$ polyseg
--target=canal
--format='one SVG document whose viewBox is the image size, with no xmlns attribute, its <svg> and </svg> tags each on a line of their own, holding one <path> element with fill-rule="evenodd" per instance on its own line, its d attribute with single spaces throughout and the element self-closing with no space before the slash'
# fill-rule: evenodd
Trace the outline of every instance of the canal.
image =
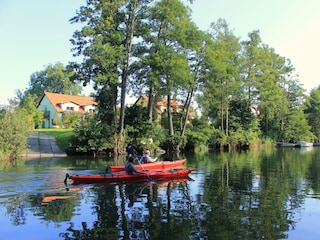
<svg viewBox="0 0 320 240">
<path fill-rule="evenodd" d="M 110 159 L 96 159 L 73 157 L 33 159 L 12 164 L 0 164 L 0 238 L 5 240 L 10 239 L 48 240 L 53 239 L 67 240 L 72 239 L 172 239 L 176 240 L 197 239 L 318 239 L 320 232 L 320 147 L 300 149 L 295 148 L 252 151 L 237 153 L 197 153 L 180 156 L 187 159 L 185 166 L 196 168 L 188 180 L 154 182 L 150 180 L 143 183 L 117 184 L 85 184 L 73 185 L 71 180 L 64 184 L 65 174 L 90 174 L 103 173 L 107 166 L 124 163 L 122 161 Z"/>
</svg>

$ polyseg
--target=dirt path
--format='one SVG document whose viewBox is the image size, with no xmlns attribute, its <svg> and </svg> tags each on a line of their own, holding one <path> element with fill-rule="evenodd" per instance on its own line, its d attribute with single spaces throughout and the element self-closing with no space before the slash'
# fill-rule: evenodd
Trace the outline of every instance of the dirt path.
<svg viewBox="0 0 320 240">
<path fill-rule="evenodd" d="M 59 157 L 64 157 L 68 155 L 58 147 L 54 136 L 50 136 L 42 133 L 36 132 L 30 132 L 28 140 L 28 149 L 25 154 L 26 159 L 27 158 L 38 158 Z"/>
</svg>

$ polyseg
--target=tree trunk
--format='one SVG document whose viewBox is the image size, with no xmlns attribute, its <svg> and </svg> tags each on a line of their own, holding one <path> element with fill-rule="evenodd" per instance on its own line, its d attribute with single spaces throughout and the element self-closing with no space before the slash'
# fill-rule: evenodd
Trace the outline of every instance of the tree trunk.
<svg viewBox="0 0 320 240">
<path fill-rule="evenodd" d="M 222 105 L 221 108 L 221 131 L 224 132 L 224 115 Z"/>
<path fill-rule="evenodd" d="M 122 72 L 121 87 L 121 98 L 120 109 L 119 130 L 119 134 L 116 138 L 116 146 L 117 146 L 114 150 L 115 155 L 122 155 L 125 148 L 124 130 L 125 110 L 125 103 L 126 95 L 127 83 L 129 67 L 131 56 L 132 51 L 132 47 L 133 35 L 135 27 L 135 21 L 136 19 L 134 10 L 136 7 L 136 3 L 138 2 L 135 2 L 134 8 L 131 12 L 131 14 L 128 19 L 127 26 L 128 32 L 127 30 L 126 39 L 126 48 L 127 56 L 125 60 L 124 60 Z"/>
<path fill-rule="evenodd" d="M 128 73 L 131 56 L 132 51 L 132 47 L 133 35 L 135 27 L 135 14 L 132 10 L 131 14 L 128 19 L 127 26 L 128 32 L 127 30 L 126 39 L 126 48 L 127 56 L 125 60 L 124 60 L 122 72 L 121 87 L 121 100 L 120 113 L 119 134 L 123 134 L 124 127 L 125 109 L 125 104 L 126 92 Z M 134 4 L 134 8 L 133 10 L 137 7 Z"/>
<path fill-rule="evenodd" d="M 191 102 L 194 90 L 194 89 L 193 87 L 191 91 L 188 95 L 188 97 L 186 102 L 185 117 L 182 127 L 180 135 L 182 137 L 184 136 L 188 120 L 188 117 L 190 109 Z"/>
<path fill-rule="evenodd" d="M 154 88 L 152 85 L 149 90 L 148 105 L 148 121 L 151 123 L 153 120 L 152 111 L 153 113 L 153 108 Z"/>
<path fill-rule="evenodd" d="M 227 106 L 226 111 L 226 117 L 225 132 L 227 137 L 229 133 L 229 131 L 228 133 L 229 123 L 229 113 L 228 112 L 229 110 Z"/>
<path fill-rule="evenodd" d="M 170 94 L 168 95 L 167 96 L 167 112 L 169 132 L 169 136 L 173 136 L 174 135 L 174 131 L 172 118 L 171 109 L 171 98 Z"/>
</svg>

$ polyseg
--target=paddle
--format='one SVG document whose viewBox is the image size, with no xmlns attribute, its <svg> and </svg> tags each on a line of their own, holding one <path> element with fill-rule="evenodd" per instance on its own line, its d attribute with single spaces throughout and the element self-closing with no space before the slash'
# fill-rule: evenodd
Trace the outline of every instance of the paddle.
<svg viewBox="0 0 320 240">
<path fill-rule="evenodd" d="M 142 156 L 140 160 L 138 160 L 138 162 L 141 167 L 144 173 L 145 171 L 146 174 L 148 179 L 151 180 L 150 176 L 148 175 L 147 170 L 146 171 L 140 161 L 142 158 Z"/>
<path fill-rule="evenodd" d="M 67 173 L 64 180 L 64 183 L 67 187 L 67 179 L 71 176 Z"/>
</svg>

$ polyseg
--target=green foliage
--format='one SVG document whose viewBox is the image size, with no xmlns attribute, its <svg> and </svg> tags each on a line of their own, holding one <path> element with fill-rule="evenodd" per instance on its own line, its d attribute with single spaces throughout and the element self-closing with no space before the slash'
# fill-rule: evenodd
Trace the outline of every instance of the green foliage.
<svg viewBox="0 0 320 240">
<path fill-rule="evenodd" d="M 78 95 L 82 92 L 82 87 L 79 83 L 75 78 L 75 74 L 73 69 L 69 67 L 64 67 L 62 63 L 57 63 L 54 65 L 50 64 L 45 67 L 45 69 L 31 74 L 29 86 L 26 90 L 16 90 L 16 94 L 15 98 L 10 101 L 12 105 L 17 106 L 21 108 L 25 108 L 29 114 L 31 113 L 31 118 L 34 118 L 34 124 L 39 126 L 43 125 L 41 119 L 38 117 L 41 115 L 34 112 L 39 102 L 45 91 L 50 92 L 64 94 L 74 95 Z"/>
<path fill-rule="evenodd" d="M 240 44 L 238 40 L 228 28 L 227 23 L 223 20 L 220 19 L 215 23 L 211 25 L 209 38 L 206 43 L 205 55 L 204 59 L 205 67 L 207 71 L 203 73 L 203 85 L 202 89 L 203 95 L 200 99 L 200 103 L 204 108 L 204 112 L 210 120 L 214 121 L 214 126 L 224 131 L 226 128 L 229 132 L 225 119 L 229 118 L 229 111 L 231 102 L 238 98 L 241 86 L 239 80 L 238 68 L 240 67 L 238 63 L 239 59 Z"/>
<path fill-rule="evenodd" d="M 186 150 L 203 149 L 207 149 L 210 144 L 210 140 L 212 136 L 214 131 L 213 129 L 205 119 L 206 118 L 194 118 L 196 119 L 192 119 L 189 125 L 190 129 L 186 130 L 185 136 L 183 139 L 184 146 L 181 146 Z"/>
<path fill-rule="evenodd" d="M 312 132 L 310 131 L 311 127 L 309 126 L 307 122 L 306 115 L 300 110 L 292 110 L 288 116 L 288 118 L 287 122 L 284 127 L 283 132 L 283 137 L 284 141 L 288 142 L 305 141 L 311 141 L 311 143 L 314 139 Z"/>
<path fill-rule="evenodd" d="M 130 141 L 134 145 L 141 149 L 154 149 L 165 139 L 165 135 L 163 130 L 155 126 L 155 123 L 148 122 L 148 112 L 146 107 L 141 106 L 137 105 L 130 106 L 132 107 L 127 107 L 126 111 L 125 120 L 126 118 L 125 125 L 126 141 L 127 145 Z M 156 116 L 156 111 L 153 111 L 155 118 Z"/>
<path fill-rule="evenodd" d="M 320 87 L 316 88 L 318 89 L 313 89 L 310 94 L 310 98 L 306 108 L 305 111 L 305 112 L 307 115 L 308 123 L 311 127 L 311 130 L 313 134 L 314 134 L 316 139 L 314 140 L 320 141 Z"/>
<path fill-rule="evenodd" d="M 142 86 L 146 86 L 150 97 L 158 99 L 166 98 L 167 104 L 180 93 L 179 91 L 188 92 L 194 85 L 194 77 L 191 73 L 191 66 L 195 64 L 194 58 L 196 49 L 200 47 L 202 42 L 201 33 L 190 19 L 190 13 L 186 7 L 178 0 L 165 0 L 156 2 L 148 8 L 147 16 L 149 17 L 143 20 L 149 31 L 144 32 L 141 37 L 141 42 L 137 52 L 140 60 L 132 64 L 133 73 L 136 78 L 132 82 L 133 88 L 139 91 L 144 90 Z M 172 136 L 175 130 L 180 130 L 180 125 L 173 123 L 174 117 L 169 110 L 169 105 L 167 114 L 163 114 L 163 119 L 166 118 L 166 123 L 162 126 L 168 129 L 168 135 Z"/>
<path fill-rule="evenodd" d="M 252 129 L 257 122 L 257 120 L 251 110 L 248 106 L 248 104 L 245 100 L 240 99 L 236 100 L 235 100 L 230 103 L 230 113 L 229 122 L 230 130 L 233 131 L 237 131 L 239 128 L 247 130 Z"/>
<path fill-rule="evenodd" d="M 29 130 L 33 130 L 36 126 L 41 126 L 44 118 L 43 116 L 43 112 L 38 110 L 37 109 L 38 100 L 38 96 L 34 94 L 30 94 L 29 92 L 26 92 L 24 96 L 21 100 L 19 104 L 19 106 L 22 110 L 26 118 L 28 127 Z"/>
<path fill-rule="evenodd" d="M 74 64 L 78 78 L 86 84 L 93 80 L 98 106 L 99 120 L 115 131 L 122 126 L 123 105 L 120 110 L 120 124 L 117 123 L 119 115 L 116 108 L 118 96 L 118 86 L 121 86 L 121 101 L 128 86 L 138 95 L 146 91 L 150 93 L 150 99 L 166 98 L 168 102 L 178 95 L 186 102 L 195 85 L 202 86 L 198 91 L 203 95 L 198 102 L 203 111 L 203 115 L 211 122 L 215 130 L 209 131 L 208 141 L 202 132 L 212 128 L 202 128 L 192 124 L 188 125 L 189 131 L 193 127 L 198 127 L 193 135 L 189 133 L 190 140 L 186 141 L 180 136 L 180 147 L 188 142 L 195 147 L 208 142 L 213 145 L 246 144 L 251 141 L 255 142 L 261 131 L 267 136 L 274 136 L 279 126 L 279 116 L 276 110 L 283 106 L 284 87 L 286 82 L 285 77 L 293 71 L 290 65 L 271 48 L 263 44 L 258 31 L 254 31 L 248 34 L 248 40 L 240 43 L 238 38 L 230 31 L 225 20 L 220 19 L 212 25 L 208 35 L 201 32 L 190 20 L 190 12 L 180 1 L 174 0 L 158 1 L 150 6 L 148 1 L 140 0 L 135 5 L 131 2 L 127 3 L 122 1 L 90 2 L 71 20 L 72 23 L 81 22 L 85 25 L 81 30 L 74 33 L 72 41 L 76 57 L 82 55 L 84 60 L 81 64 Z M 130 112 L 124 116 L 126 142 L 147 142 L 150 137 L 157 142 L 162 142 L 171 148 L 176 145 L 177 137 L 174 131 L 181 130 L 181 114 L 166 112 L 161 121 L 161 129 L 167 129 L 169 138 L 157 137 L 155 133 L 158 122 L 149 123 L 147 110 L 125 109 Z M 249 109 L 254 106 L 260 109 L 260 116 L 253 116 Z M 137 45 L 134 40 L 138 36 L 140 40 Z M 127 77 L 131 80 L 126 84 Z"/>
<path fill-rule="evenodd" d="M 75 131 L 74 137 L 71 142 L 70 147 L 70 151 L 77 153 L 90 153 L 94 155 L 98 154 L 100 152 L 110 152 L 113 150 L 115 143 L 114 129 L 102 122 L 97 119 L 97 115 L 87 119 L 85 126 L 78 126 L 74 129 Z"/>
<path fill-rule="evenodd" d="M 172 122 L 174 129 L 175 129 L 179 130 L 180 128 L 180 120 L 181 114 L 179 113 L 172 113 Z M 161 114 L 161 126 L 166 129 L 169 129 L 169 124 L 167 114 L 166 112 L 165 112 Z"/>
<path fill-rule="evenodd" d="M 28 127 L 27 120 L 23 111 L 18 111 L 13 112 L 6 111 L 1 117 L 0 122 L 0 158 L 13 160 L 17 158 L 26 149 L 27 145 Z"/>
<path fill-rule="evenodd" d="M 113 1 L 87 1 L 86 6 L 79 9 L 76 16 L 71 19 L 70 23 L 81 23 L 82 29 L 74 32 L 72 40 L 74 56 L 83 58 L 82 63 L 73 63 L 66 67 L 59 63 L 46 66 L 44 70 L 33 73 L 30 80 L 30 88 L 23 92 L 17 92 L 17 98 L 28 129 L 43 125 L 43 114 L 35 109 L 44 91 L 77 95 L 82 91 L 79 81 L 86 85 L 93 82 L 98 109 L 96 116 L 85 121 L 79 126 L 79 116 L 75 114 L 64 114 L 62 122 L 57 115 L 54 120 L 55 125 L 68 128 L 76 127 L 72 150 L 76 152 L 96 152 L 109 150 L 119 145 L 116 139 L 121 139 L 117 134 L 123 134 L 123 121 L 125 126 L 125 143 L 132 142 L 136 145 L 144 143 L 144 147 L 153 148 L 159 145 L 169 149 L 179 146 L 188 149 L 198 148 L 206 145 L 213 147 L 232 145 L 242 146 L 259 142 L 259 138 L 269 138 L 288 141 L 320 139 L 319 109 L 320 99 L 319 89 L 313 90 L 308 103 L 302 88 L 299 84 L 294 68 L 288 60 L 276 54 L 275 50 L 262 42 L 259 31 L 249 32 L 247 40 L 241 42 L 229 29 L 227 22 L 221 19 L 212 24 L 207 33 L 200 31 L 190 19 L 190 11 L 178 0 L 160 0 L 151 5 L 149 0 L 129 1 L 117 0 Z M 129 88 L 136 95 L 148 92 L 150 99 L 158 100 L 164 98 L 168 100 L 178 98 L 185 108 L 192 98 L 193 91 L 199 93 L 197 103 L 202 115 L 202 119 L 193 119 L 187 126 L 186 135 L 181 137 L 177 133 L 182 127 L 181 113 L 163 113 L 160 122 L 153 108 L 153 123 L 149 122 L 148 112 L 146 108 L 135 106 L 123 110 L 122 103 Z M 256 116 L 250 111 L 254 107 L 258 110 Z M 118 109 L 119 91 L 121 107 Z"/>
<path fill-rule="evenodd" d="M 62 116 L 62 123 L 64 128 L 72 128 L 76 127 L 79 123 L 80 117 L 79 113 L 73 112 L 69 112 L 71 113 L 64 113 Z"/>
<path fill-rule="evenodd" d="M 180 143 L 183 143 L 186 141 L 177 133 L 176 132 L 173 136 L 169 136 L 164 140 L 166 141 L 162 142 L 160 146 L 164 149 L 166 149 L 170 151 L 177 149 L 177 145 L 178 147 Z M 182 144 L 183 147 L 184 144 Z"/>
<path fill-rule="evenodd" d="M 229 136 L 227 138 L 228 144 L 232 146 L 239 146 L 239 147 L 243 146 L 248 145 L 248 140 L 247 140 L 244 132 L 240 129 L 239 128 L 236 132 L 231 131 Z"/>
<path fill-rule="evenodd" d="M 208 147 L 208 143 L 211 134 L 208 132 L 203 130 L 203 129 L 201 130 L 190 130 L 186 131 L 185 138 L 187 142 L 185 146 L 184 147 L 185 150 L 204 149 L 205 149 Z"/>
<path fill-rule="evenodd" d="M 227 22 L 221 18 L 212 24 L 207 33 L 200 31 L 190 19 L 190 11 L 178 0 L 161 0 L 150 4 L 149 0 L 129 1 L 117 0 L 113 1 L 87 1 L 86 6 L 79 9 L 76 16 L 71 19 L 70 23 L 81 23 L 82 28 L 74 33 L 72 41 L 74 56 L 79 56 L 84 60 L 80 63 L 73 63 L 65 68 L 61 63 L 47 65 L 45 69 L 31 74 L 30 87 L 26 92 L 16 92 L 29 129 L 42 125 L 43 115 L 36 110 L 37 101 L 45 91 L 78 95 L 82 89 L 78 81 L 83 81 L 84 86 L 93 82 L 98 109 L 95 119 L 75 128 L 78 141 L 74 146 L 74 151 L 80 150 L 97 152 L 103 149 L 111 149 L 117 132 L 122 132 L 122 122 L 125 123 L 125 142 L 146 143 L 150 148 L 162 143 L 172 149 L 180 140 L 180 146 L 190 149 L 204 145 L 215 146 L 236 145 L 240 146 L 258 142 L 260 137 L 289 141 L 313 139 L 320 139 L 319 116 L 319 89 L 312 91 L 310 101 L 306 106 L 307 121 L 302 112 L 306 100 L 290 62 L 277 54 L 274 49 L 263 43 L 258 30 L 248 33 L 248 39 L 241 42 L 229 29 Z M 129 88 L 136 95 L 148 92 L 152 98 L 160 99 L 164 97 L 168 100 L 179 97 L 184 106 L 192 91 L 200 93 L 197 103 L 202 112 L 203 119 L 187 125 L 186 137 L 178 137 L 177 130 L 181 130 L 181 113 L 164 113 L 159 126 L 157 115 L 153 114 L 153 123 L 149 122 L 147 110 L 134 106 L 123 111 L 124 105 L 117 109 L 120 91 L 121 105 Z M 79 116 L 71 114 L 53 120 L 55 125 L 68 128 L 78 125 Z M 260 112 L 255 116 L 249 110 L 255 106 Z"/>
<path fill-rule="evenodd" d="M 125 123 L 126 126 L 131 126 L 134 128 L 132 129 L 127 129 L 128 136 L 133 140 L 143 136 L 148 137 L 153 135 L 153 126 L 152 124 L 148 122 L 148 115 L 147 108 L 142 106 L 136 105 L 129 107 L 126 108 Z"/>
<path fill-rule="evenodd" d="M 76 81 L 74 81 L 74 76 L 75 74 L 72 68 L 66 67 L 61 63 L 57 63 L 54 65 L 50 64 L 46 66 L 44 70 L 39 71 L 32 74 L 30 78 L 30 88 L 26 92 L 33 95 L 36 95 L 38 99 L 42 96 L 45 91 L 50 92 L 63 94 L 76 95 L 80 94 L 82 90 L 82 86 Z"/>
<path fill-rule="evenodd" d="M 64 127 L 63 126 L 63 124 L 61 118 L 59 117 L 59 113 L 55 113 L 55 116 L 53 120 L 53 125 L 58 126 L 60 128 Z"/>
<path fill-rule="evenodd" d="M 261 141 L 262 145 L 263 145 L 270 148 L 270 147 L 275 146 L 275 141 L 273 139 L 266 137 L 265 138 L 259 139 Z"/>
</svg>

